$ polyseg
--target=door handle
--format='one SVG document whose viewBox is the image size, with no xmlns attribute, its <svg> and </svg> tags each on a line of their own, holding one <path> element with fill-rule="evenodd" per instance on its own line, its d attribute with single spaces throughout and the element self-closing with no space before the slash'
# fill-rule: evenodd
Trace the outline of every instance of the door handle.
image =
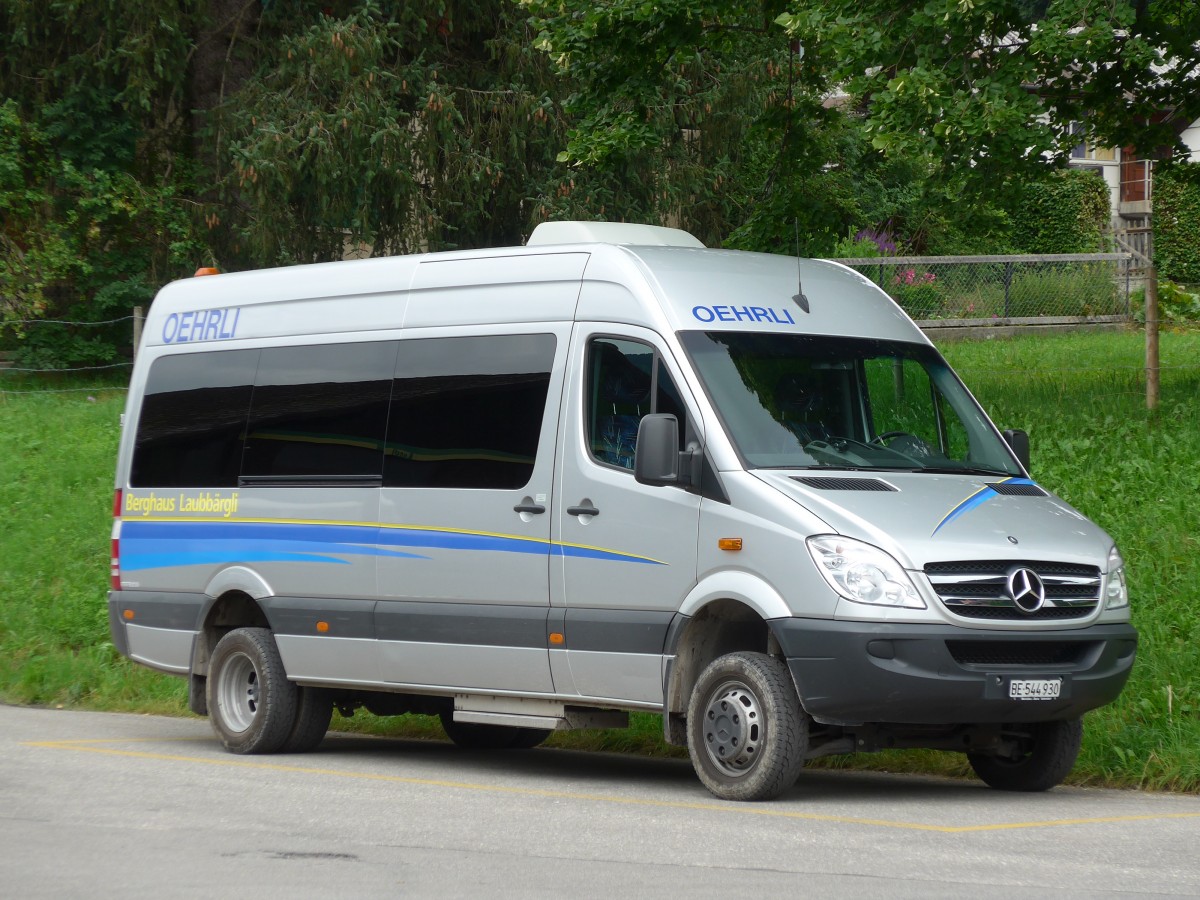
<svg viewBox="0 0 1200 900">
<path fill-rule="evenodd" d="M 540 514 L 544 513 L 546 509 L 544 505 L 537 504 L 526 499 L 512 508 L 519 513 Z"/>
<path fill-rule="evenodd" d="M 599 510 L 593 506 L 589 505 L 576 506 L 568 507 L 566 511 L 570 516 L 598 516 Z M 583 503 L 590 503 L 586 499 Z"/>
</svg>

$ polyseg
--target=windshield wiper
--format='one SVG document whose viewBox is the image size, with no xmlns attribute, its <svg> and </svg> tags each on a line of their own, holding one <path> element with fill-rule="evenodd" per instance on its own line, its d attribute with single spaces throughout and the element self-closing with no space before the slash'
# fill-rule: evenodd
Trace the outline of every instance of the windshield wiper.
<svg viewBox="0 0 1200 900">
<path fill-rule="evenodd" d="M 922 467 L 916 470 L 933 474 L 953 474 L 1008 477 L 1020 477 L 1015 473 L 982 467 Z"/>
</svg>

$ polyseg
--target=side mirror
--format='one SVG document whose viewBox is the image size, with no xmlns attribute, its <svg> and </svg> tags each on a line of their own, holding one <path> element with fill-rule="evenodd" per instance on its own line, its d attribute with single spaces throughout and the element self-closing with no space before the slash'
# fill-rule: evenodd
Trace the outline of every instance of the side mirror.
<svg viewBox="0 0 1200 900">
<path fill-rule="evenodd" d="M 687 486 L 693 483 L 691 470 L 694 451 L 679 452 L 679 425 L 676 416 L 669 414 L 651 414 L 642 418 L 639 424 L 635 456 L 634 475 L 639 483 L 654 485 L 680 485 Z"/>
<path fill-rule="evenodd" d="M 1030 467 L 1030 444 L 1027 432 L 1017 429 L 1007 429 L 1002 432 L 1003 437 L 1023 467 L 1028 471 Z"/>
</svg>

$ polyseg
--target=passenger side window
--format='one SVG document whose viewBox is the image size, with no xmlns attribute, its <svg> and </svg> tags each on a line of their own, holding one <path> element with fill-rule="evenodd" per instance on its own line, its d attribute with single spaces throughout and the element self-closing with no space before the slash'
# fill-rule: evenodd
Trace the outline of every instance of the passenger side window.
<svg viewBox="0 0 1200 900">
<path fill-rule="evenodd" d="M 629 470 L 633 470 L 638 426 L 643 416 L 653 413 L 675 414 L 680 424 L 681 450 L 686 442 L 686 413 L 678 390 L 654 348 L 641 342 L 606 337 L 592 340 L 588 348 L 587 433 L 592 456 L 599 462 Z"/>
<path fill-rule="evenodd" d="M 253 384 L 260 351 L 256 349 L 183 354 L 164 357 L 154 362 L 149 372 L 137 429 L 130 481 L 133 487 L 178 487 L 215 488 L 236 487 Z"/>
<path fill-rule="evenodd" d="M 384 474 L 385 487 L 520 489 L 528 483 L 534 471 L 557 339 L 552 334 L 533 334 L 401 340 L 388 425 Z"/>
<path fill-rule="evenodd" d="M 319 479 L 323 477 L 377 478 L 382 474 L 383 446 L 392 373 L 395 365 L 397 342 L 359 343 L 266 348 L 262 352 L 254 389 L 241 474 L 252 478 Z"/>
</svg>

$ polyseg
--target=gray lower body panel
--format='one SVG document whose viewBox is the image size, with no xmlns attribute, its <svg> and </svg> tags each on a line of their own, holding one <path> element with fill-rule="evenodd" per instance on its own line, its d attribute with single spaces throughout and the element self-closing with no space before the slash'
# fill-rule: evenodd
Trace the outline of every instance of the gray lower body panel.
<svg viewBox="0 0 1200 900">
<path fill-rule="evenodd" d="M 123 655 L 150 668 L 173 674 L 187 675 L 190 670 L 194 643 L 207 599 L 203 594 L 192 594 L 143 591 L 110 591 L 108 602 L 110 631 L 114 645 Z"/>
<path fill-rule="evenodd" d="M 195 632 L 157 628 L 130 624 L 125 627 L 128 644 L 128 657 L 149 667 L 174 674 L 186 675 L 190 671 Z"/>
<path fill-rule="evenodd" d="M 371 689 L 431 688 L 439 693 L 466 691 L 584 698 L 593 703 L 655 709 L 661 705 L 663 646 L 672 614 L 658 611 L 556 608 L 545 606 L 277 596 L 258 600 L 273 632 L 289 678 L 297 681 Z M 112 591 L 109 600 L 109 618 L 114 644 L 124 655 L 153 668 L 182 675 L 190 672 L 194 642 L 215 599 L 202 594 L 135 591 Z"/>
</svg>

